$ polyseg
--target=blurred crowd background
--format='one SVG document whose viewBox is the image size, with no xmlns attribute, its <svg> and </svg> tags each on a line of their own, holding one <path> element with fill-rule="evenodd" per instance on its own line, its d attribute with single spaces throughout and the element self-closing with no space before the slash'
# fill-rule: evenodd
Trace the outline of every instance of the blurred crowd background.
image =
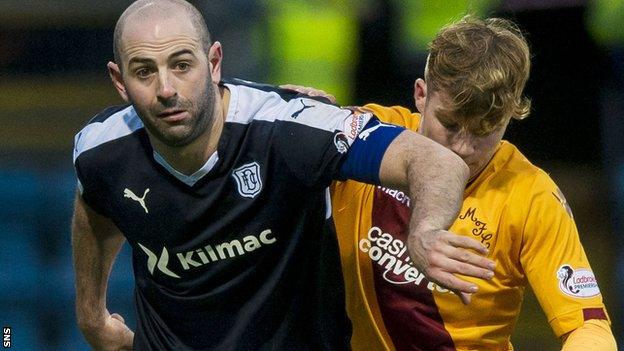
<svg viewBox="0 0 624 351">
<path fill-rule="evenodd" d="M 440 27 L 468 12 L 482 16 L 498 16 L 513 19 L 526 33 L 534 56 L 527 93 L 534 103 L 530 118 L 520 122 L 514 121 L 505 138 L 515 143 L 532 161 L 550 173 L 566 195 L 572 207 L 585 249 L 599 281 L 619 345 L 624 345 L 624 125 L 624 30 L 624 0 L 492 0 L 472 1 L 450 0 L 207 0 L 194 2 L 205 15 L 214 39 L 223 43 L 225 76 L 276 84 L 292 83 L 317 87 L 334 93 L 343 106 L 373 102 L 413 107 L 413 81 L 422 75 L 427 44 Z M 0 325 L 12 327 L 12 348 L 20 350 L 75 350 L 88 349 L 75 324 L 73 275 L 70 241 L 70 221 L 75 185 L 71 156 L 73 136 L 95 114 L 107 106 L 122 103 L 109 82 L 105 65 L 112 57 L 112 37 L 115 21 L 131 0 L 1 0 L 0 5 L 0 245 Z M 513 339 L 517 350 L 557 350 L 559 346 L 538 304 L 529 291 Z M 121 313 L 132 327 L 136 325 L 133 306 L 133 279 L 129 250 L 125 246 L 115 265 L 108 290 L 109 311 Z"/>
</svg>

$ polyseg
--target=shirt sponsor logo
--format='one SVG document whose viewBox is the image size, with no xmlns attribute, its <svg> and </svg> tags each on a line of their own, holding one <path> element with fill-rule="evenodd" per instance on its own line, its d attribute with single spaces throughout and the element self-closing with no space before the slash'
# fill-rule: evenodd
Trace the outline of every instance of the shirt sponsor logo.
<svg viewBox="0 0 624 351">
<path fill-rule="evenodd" d="M 124 198 L 128 198 L 139 203 L 144 210 L 146 214 L 149 213 L 148 209 L 145 202 L 146 197 L 150 190 L 148 187 L 144 192 L 142 197 L 138 197 L 134 192 L 127 188 L 125 188 L 124 191 Z"/>
<path fill-rule="evenodd" d="M 253 162 L 244 165 L 234 170 L 232 174 L 237 184 L 238 191 L 241 196 L 249 198 L 253 198 L 261 191 L 262 187 L 262 183 L 260 175 L 260 167 L 257 162 Z"/>
<path fill-rule="evenodd" d="M 599 288 L 593 272 L 589 269 L 585 268 L 573 269 L 570 265 L 566 264 L 566 265 L 561 266 L 557 272 L 557 277 L 559 280 L 559 287 L 562 292 L 568 296 L 586 298 L 590 298 L 600 294 Z"/>
<path fill-rule="evenodd" d="M 141 249 L 148 255 L 148 259 L 147 264 L 149 272 L 153 275 L 156 267 L 158 268 L 158 270 L 168 276 L 175 278 L 180 278 L 180 276 L 173 272 L 167 267 L 169 262 L 169 254 L 167 248 L 164 246 L 159 257 L 153 252 L 140 243 L 138 243 Z"/>
<path fill-rule="evenodd" d="M 370 118 L 371 114 L 362 114 L 353 112 L 344 122 L 343 130 L 346 134 L 349 139 L 354 140 L 358 134 L 365 126 L 364 122 Z"/>
<path fill-rule="evenodd" d="M 387 188 L 381 186 L 377 186 L 378 190 L 379 189 L 399 202 L 407 206 L 408 207 L 410 207 L 410 199 L 408 195 L 401 191 Z"/>
<path fill-rule="evenodd" d="M 209 245 L 182 253 L 177 253 L 176 255 L 183 269 L 188 270 L 194 267 L 198 267 L 209 263 L 244 255 L 260 248 L 265 245 L 271 245 L 277 241 L 270 228 L 261 232 L 258 236 L 252 235 L 245 236 L 241 239 L 235 239 L 231 241 L 213 245 Z"/>
<path fill-rule="evenodd" d="M 377 121 L 377 124 L 369 128 L 364 130 L 359 134 L 359 138 L 365 141 L 366 141 L 369 136 L 376 130 L 383 127 L 390 128 L 397 128 L 397 126 L 393 125 L 387 124 Z"/>
<path fill-rule="evenodd" d="M 298 110 L 291 115 L 291 118 L 296 119 L 305 109 L 314 107 L 317 105 L 305 105 L 304 101 L 303 100 L 299 100 L 303 106 L 300 110 Z"/>
<path fill-rule="evenodd" d="M 334 137 L 334 143 L 338 152 L 341 154 L 343 154 L 347 152 L 349 148 L 349 143 L 347 138 L 345 134 L 341 132 L 338 132 Z"/>
<path fill-rule="evenodd" d="M 420 285 L 425 281 L 429 290 L 436 290 L 440 292 L 448 292 L 448 290 L 426 280 L 424 275 L 414 266 L 407 251 L 407 246 L 402 240 L 395 238 L 391 233 L 384 233 L 381 228 L 374 226 L 368 231 L 366 238 L 359 240 L 359 248 L 361 252 L 368 254 L 369 258 L 376 264 L 380 266 L 385 270 L 382 277 L 386 281 L 391 284 L 397 285 L 408 284 Z"/>
<path fill-rule="evenodd" d="M 208 264 L 209 263 L 238 257 L 254 251 L 264 246 L 273 244 L 278 240 L 274 237 L 271 229 L 266 229 L 258 235 L 248 235 L 242 238 L 216 244 L 211 244 L 184 252 L 179 252 L 175 254 L 180 267 L 185 271 Z M 153 275 L 156 268 L 165 275 L 175 278 L 181 277 L 168 267 L 170 260 L 169 250 L 164 246 L 159 257 L 152 251 L 140 243 L 138 243 L 139 247 L 148 255 L 147 267 L 149 272 Z"/>
</svg>

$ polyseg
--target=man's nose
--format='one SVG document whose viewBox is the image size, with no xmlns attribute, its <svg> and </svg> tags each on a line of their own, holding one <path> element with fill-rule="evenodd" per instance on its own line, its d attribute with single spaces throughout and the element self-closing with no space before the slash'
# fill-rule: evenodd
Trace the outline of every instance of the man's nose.
<svg viewBox="0 0 624 351">
<path fill-rule="evenodd" d="M 158 99 L 166 101 L 169 100 L 176 96 L 177 92 L 168 71 L 163 71 L 159 73 L 159 85 L 157 95 Z"/>
<path fill-rule="evenodd" d="M 469 137 L 464 136 L 460 136 L 455 139 L 451 146 L 451 150 L 455 153 L 462 158 L 465 158 L 471 155 L 475 152 L 475 148 L 472 142 Z"/>
</svg>

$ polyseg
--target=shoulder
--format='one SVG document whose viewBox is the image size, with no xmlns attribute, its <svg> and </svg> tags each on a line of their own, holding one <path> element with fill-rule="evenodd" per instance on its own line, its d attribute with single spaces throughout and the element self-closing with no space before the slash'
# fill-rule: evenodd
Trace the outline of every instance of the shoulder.
<svg viewBox="0 0 624 351">
<path fill-rule="evenodd" d="M 226 79 L 221 83 L 230 90 L 231 95 L 226 122 L 245 124 L 250 124 L 254 122 L 267 122 L 272 123 L 282 121 L 331 131 L 335 129 L 334 123 L 329 122 L 338 118 L 344 119 L 352 114 L 351 110 L 341 108 L 331 103 L 326 99 L 321 97 L 312 97 L 289 90 L 282 89 L 272 85 L 256 83 L 238 79 Z"/>
<path fill-rule="evenodd" d="M 143 124 L 133 107 L 128 104 L 123 106 L 115 106 L 107 108 L 93 117 L 80 132 L 76 134 L 75 138 L 73 159 L 75 160 L 84 152 L 95 148 L 106 143 L 123 137 L 133 133 L 139 129 L 143 128 Z"/>
<path fill-rule="evenodd" d="M 538 167 L 529 161 L 520 151 L 516 146 L 506 141 L 502 141 L 500 146 L 492 158 L 490 164 L 494 172 L 497 183 L 505 182 L 517 186 L 524 186 L 531 187 L 537 177 L 541 177 L 546 174 Z"/>
<path fill-rule="evenodd" d="M 534 191 L 543 191 L 556 189 L 557 187 L 550 175 L 541 168 L 535 165 L 523 155 L 519 149 L 514 145 L 506 141 L 503 141 L 500 149 L 500 156 L 505 159 L 503 169 L 510 175 L 520 182 L 529 183 Z M 494 157 L 498 156 L 499 152 Z"/>
<path fill-rule="evenodd" d="M 364 105 L 364 109 L 369 110 L 383 122 L 399 125 L 412 130 L 417 131 L 421 121 L 421 115 L 413 112 L 406 108 L 401 106 L 391 106 L 389 107 L 371 103 Z"/>
<path fill-rule="evenodd" d="M 532 163 L 511 143 L 503 141 L 499 149 L 491 162 L 495 164 L 496 169 L 495 176 L 488 182 L 491 188 L 508 188 L 512 202 L 518 206 L 511 206 L 517 208 L 524 208 L 523 212 L 526 216 L 530 209 L 536 206 L 550 208 L 558 207 L 565 210 L 571 218 L 573 216 L 563 194 L 549 174 L 542 169 Z"/>
</svg>

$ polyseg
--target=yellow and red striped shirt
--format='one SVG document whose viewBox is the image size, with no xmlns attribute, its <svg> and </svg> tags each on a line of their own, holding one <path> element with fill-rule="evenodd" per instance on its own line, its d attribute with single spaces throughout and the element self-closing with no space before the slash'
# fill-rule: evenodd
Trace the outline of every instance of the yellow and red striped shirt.
<svg viewBox="0 0 624 351">
<path fill-rule="evenodd" d="M 466 188 L 461 212 L 451 228 L 452 232 L 477 239 L 490 249 L 489 257 L 497 262 L 494 279 L 490 280 L 468 279 L 479 285 L 479 291 L 473 295 L 471 304 L 465 307 L 454 294 L 430 282 L 411 263 L 405 244 L 408 232 L 410 198 L 403 192 L 353 181 L 335 182 L 332 186 L 333 212 L 339 239 L 347 297 L 347 308 L 353 323 L 352 347 L 356 350 L 511 350 L 510 337 L 519 313 L 525 287 L 531 285 L 556 335 L 561 336 L 581 326 L 586 319 L 608 319 L 597 283 L 581 244 L 571 211 L 562 193 L 546 173 L 532 164 L 510 143 L 502 141 L 489 164 Z M 367 106 L 384 122 L 400 125 L 417 131 L 421 116 L 401 107 L 389 108 L 371 104 Z"/>
</svg>

